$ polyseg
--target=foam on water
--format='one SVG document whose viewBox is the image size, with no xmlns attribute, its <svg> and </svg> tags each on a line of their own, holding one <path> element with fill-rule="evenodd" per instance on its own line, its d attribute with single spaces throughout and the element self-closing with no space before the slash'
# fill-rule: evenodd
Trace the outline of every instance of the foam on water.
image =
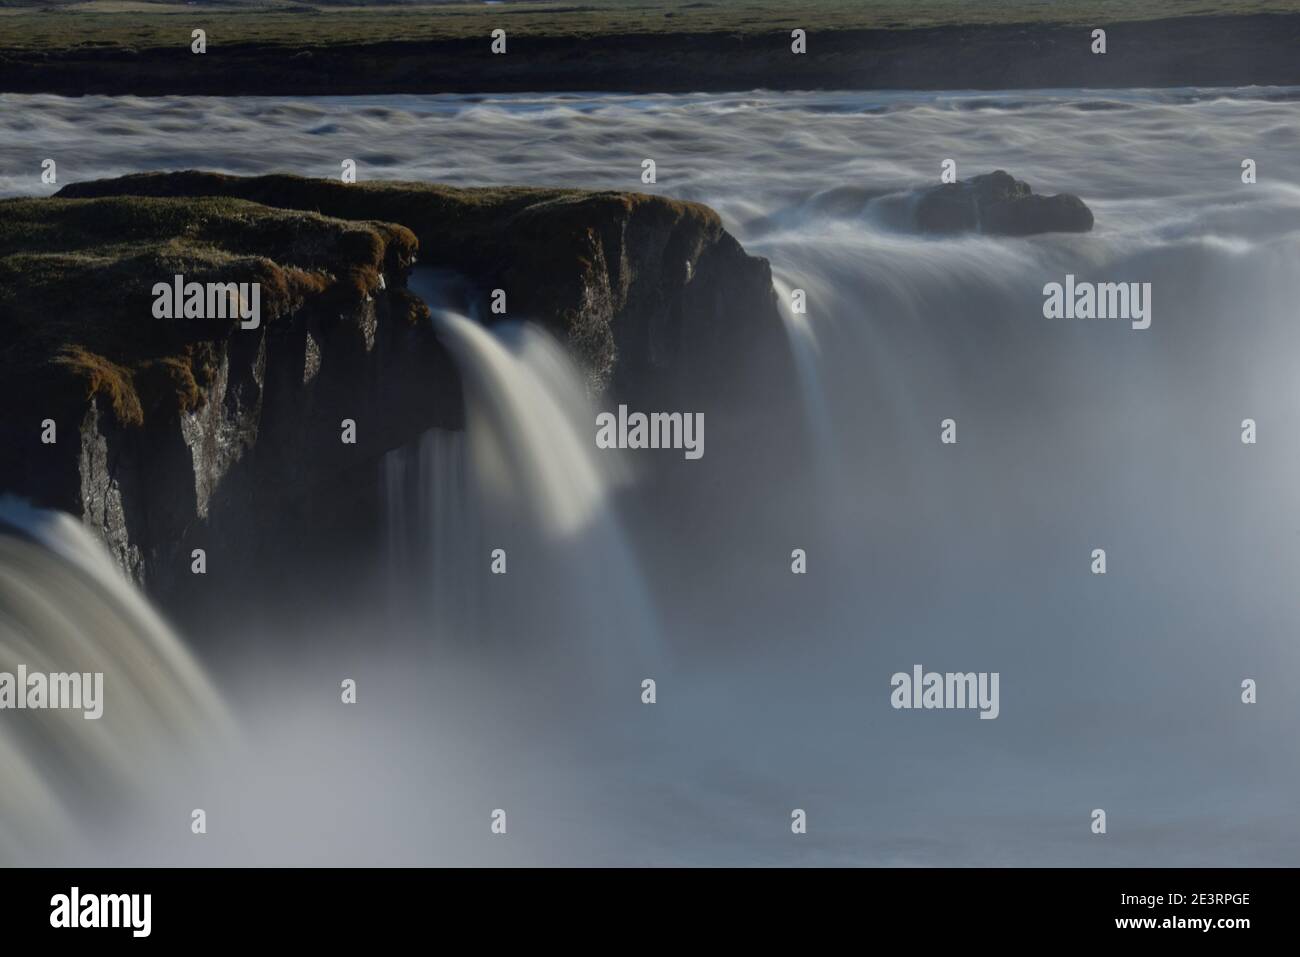
<svg viewBox="0 0 1300 957">
<path fill-rule="evenodd" d="M 0 712 L 0 809 L 0 861 L 73 845 L 85 822 L 77 811 L 96 806 L 111 808 L 148 800 L 148 784 L 159 763 L 186 760 L 229 744 L 234 732 L 224 706 L 196 661 L 144 598 L 122 575 L 102 546 L 81 524 L 65 514 L 36 509 L 9 497 L 0 498 L 0 672 L 14 674 L 24 665 L 29 673 L 104 673 L 102 717 L 87 721 L 81 709 Z"/>
<path fill-rule="evenodd" d="M 409 286 L 430 304 L 435 330 L 457 364 L 465 392 L 465 433 L 432 430 L 415 448 L 392 453 L 384 463 L 390 543 L 396 543 L 398 562 L 393 574 L 414 569 L 427 578 L 423 594 L 440 631 L 451 630 L 463 642 L 501 630 L 528 633 L 525 642 L 580 650 L 588 660 L 614 660 L 631 673 L 658 655 L 654 612 L 612 499 L 632 474 L 618 452 L 597 450 L 594 441 L 595 412 L 578 371 L 560 347 L 538 326 L 516 322 L 496 323 L 491 329 L 447 302 L 447 286 L 456 280 L 417 266 Z M 486 590 L 481 572 L 497 547 L 505 551 L 506 575 L 496 587 Z M 536 616 L 543 611 L 547 620 L 542 629 Z M 504 583 L 521 583 L 503 592 Z"/>
<path fill-rule="evenodd" d="M 555 345 L 526 325 L 488 326 L 443 300 L 441 280 L 415 280 L 463 377 L 469 415 L 465 434 L 437 433 L 385 464 L 394 564 L 416 568 L 435 611 L 413 625 L 428 646 L 490 639 L 506 649 L 550 649 L 559 671 L 541 674 L 508 655 L 496 671 L 457 672 L 385 737 L 381 763 L 347 721 L 295 730 L 322 752 L 348 739 L 372 776 L 401 764 L 405 777 L 306 820 L 372 823 L 342 857 L 364 859 L 376 846 L 419 861 L 457 845 L 456 861 L 1232 864 L 1300 861 L 1298 699 L 1278 680 L 1297 669 L 1300 386 L 1293 357 L 1300 353 L 1300 106 L 1292 89 L 915 94 L 754 92 L 722 96 L 461 96 L 310 100 L 0 97 L 0 192 L 46 193 L 30 157 L 59 156 L 61 182 L 145 170 L 196 167 L 337 177 L 341 158 L 356 158 L 362 178 L 643 189 L 711 204 L 749 252 L 770 258 L 780 293 L 807 291 L 808 315 L 785 314 L 818 460 L 766 474 L 718 437 L 683 502 L 628 511 L 648 490 L 592 445 L 592 409 Z M 1018 239 L 920 236 L 908 227 L 907 206 L 952 157 L 962 178 L 1004 168 L 1042 192 L 1077 192 L 1097 214 L 1094 232 Z M 888 677 L 919 662 L 928 668 L 1001 672 L 1002 706 L 996 722 L 891 710 Z M 1042 286 L 1065 277 L 1153 284 L 1153 325 L 1043 319 Z M 466 818 L 499 799 L 507 769 L 514 805 L 538 816 L 509 843 L 459 845 Z M 372 800 L 411 811 L 422 788 L 440 799 L 476 775 L 473 800 L 453 800 L 408 830 L 373 823 Z M 288 822 L 335 783 L 315 758 L 279 797 Z M 254 822 L 247 847 L 292 863 L 311 839 L 268 841 Z M 1101 805 L 1124 826 L 1124 842 L 1089 840 L 1087 810 Z M 507 541 L 511 573 L 495 582 L 463 570 Z M 626 697 L 627 710 L 574 705 L 573 689 L 600 685 Z M 656 708 L 638 705 L 638 680 L 665 674 Z M 809 809 L 808 841 L 791 846 L 789 808 Z M 319 651 L 329 682 L 359 652 Z M 673 670 L 646 669 L 642 651 L 667 647 Z M 1261 705 L 1239 703 L 1242 678 L 1261 678 Z M 794 546 L 808 549 L 810 575 L 788 574 Z M 288 741 L 293 724 L 271 708 L 264 723 Z M 1088 573 L 1094 547 L 1108 548 L 1109 574 Z M 1241 445 L 1240 422 L 1258 419 L 1261 443 Z M 957 420 L 958 445 L 939 443 L 940 420 Z M 659 184 L 640 184 L 642 158 L 656 159 Z M 1240 183 L 1241 159 L 1258 162 L 1259 183 Z M 650 638 L 625 633 L 652 621 Z"/>
</svg>

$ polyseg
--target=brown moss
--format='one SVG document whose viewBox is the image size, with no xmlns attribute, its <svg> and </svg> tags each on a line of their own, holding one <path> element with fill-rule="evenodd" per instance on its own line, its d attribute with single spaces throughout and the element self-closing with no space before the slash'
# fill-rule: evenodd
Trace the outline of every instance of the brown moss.
<svg viewBox="0 0 1300 957">
<path fill-rule="evenodd" d="M 394 291 L 393 300 L 395 307 L 396 318 L 408 326 L 415 326 L 427 324 L 431 318 L 431 312 L 427 304 L 418 296 L 403 288 Z"/>
<path fill-rule="evenodd" d="M 182 273 L 188 282 L 259 282 L 263 328 L 277 323 L 315 301 L 341 312 L 374 294 L 385 271 L 404 269 L 415 258 L 418 242 L 412 230 L 390 223 L 333 219 L 307 210 L 276 209 L 236 198 L 125 197 L 0 200 L 0 376 L 30 378 L 34 371 L 52 364 L 74 373 L 92 395 L 104 395 L 122 425 L 138 426 L 155 415 L 169 416 L 198 408 L 220 362 L 223 342 L 237 329 L 237 320 L 158 320 L 152 315 L 153 286 Z"/>
<path fill-rule="evenodd" d="M 142 406 L 149 412 L 161 413 L 174 407 L 177 411 L 186 413 L 198 410 L 205 403 L 205 395 L 196 378 L 191 355 L 183 355 L 143 361 L 137 368 L 134 377 Z"/>
<path fill-rule="evenodd" d="M 118 422 L 124 425 L 135 426 L 143 424 L 144 419 L 143 410 L 130 370 L 103 357 L 89 352 L 78 346 L 68 346 L 54 360 L 55 364 L 65 367 L 85 384 L 85 398 L 91 399 L 98 395 L 108 400 Z"/>
<path fill-rule="evenodd" d="M 462 188 L 397 182 L 351 184 L 291 176 L 236 177 L 190 170 L 172 174 L 145 174 L 67 186 L 53 199 L 0 201 L 0 314 L 11 346 L 0 357 L 9 367 L 36 368 L 75 348 L 123 370 L 118 385 L 135 387 L 138 401 L 121 405 L 128 416 L 140 407 L 145 418 L 198 407 L 221 359 L 222 344 L 236 330 L 236 321 L 156 321 L 151 316 L 152 284 L 183 273 L 188 281 L 260 282 L 263 327 L 269 327 L 311 304 L 326 314 L 343 312 L 377 293 L 382 275 L 402 273 L 416 258 L 464 273 L 486 288 L 510 288 L 512 309 L 550 327 L 587 366 L 595 384 L 613 368 L 616 351 L 610 319 L 626 307 L 656 308 L 654 296 L 666 278 L 671 285 L 723 231 L 719 216 L 706 206 L 644 193 L 513 187 Z M 428 308 L 404 296 L 395 311 L 410 324 L 428 320 Z"/>
</svg>

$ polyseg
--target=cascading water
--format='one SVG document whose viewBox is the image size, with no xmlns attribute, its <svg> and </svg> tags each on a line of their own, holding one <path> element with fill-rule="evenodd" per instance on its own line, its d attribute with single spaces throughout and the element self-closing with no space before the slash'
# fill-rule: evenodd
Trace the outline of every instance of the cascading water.
<svg viewBox="0 0 1300 957">
<path fill-rule="evenodd" d="M 273 709 L 263 725 L 282 731 L 259 773 L 280 786 L 284 756 L 311 743 L 273 823 L 245 844 L 295 863 L 319 833 L 359 834 L 373 807 L 401 808 L 338 853 L 425 863 L 461 839 L 455 859 L 596 863 L 1295 864 L 1299 702 L 1284 678 L 1296 672 L 1300 386 L 1293 357 L 1300 353 L 1300 163 L 1296 90 L 846 93 L 619 96 L 394 97 L 340 101 L 0 98 L 0 167 L 23 169 L 28 155 L 77 154 L 84 177 L 118 173 L 122 154 L 168 169 L 202 165 L 239 173 L 301 170 L 301 156 L 374 154 L 373 175 L 450 183 L 641 189 L 632 157 L 656 157 L 662 194 L 709 203 L 748 251 L 770 259 L 784 306 L 795 287 L 807 292 L 808 313 L 786 312 L 818 462 L 791 457 L 783 474 L 761 472 L 721 433 L 703 462 L 682 465 L 673 491 L 699 515 L 735 518 L 684 529 L 675 514 L 619 516 L 644 488 L 613 452 L 598 452 L 580 382 L 535 328 L 477 322 L 440 277 L 414 277 L 460 367 L 468 407 L 465 432 L 436 432 L 384 463 L 394 568 L 412 572 L 428 606 L 415 618 L 422 648 L 494 642 L 504 652 L 491 669 L 399 668 L 404 684 L 372 663 L 353 713 L 337 705 L 337 680 L 370 661 L 370 644 L 349 633 L 308 656 L 322 673 L 300 689 L 320 710 L 298 726 Z M 1017 238 L 920 236 L 910 223 L 911 201 L 953 157 L 961 179 L 1002 168 L 1046 193 L 1077 192 L 1097 215 L 1093 233 Z M 914 665 L 1002 673 L 1000 717 L 891 709 L 889 675 Z M 1044 318 L 1043 287 L 1065 278 L 1152 283 L 1153 324 Z M 576 708 L 581 734 L 555 716 L 570 700 L 538 674 L 530 650 L 597 679 L 628 705 Z M 672 637 L 673 673 L 654 708 L 639 705 L 634 659 L 657 641 L 629 630 L 646 625 Z M 496 843 L 475 823 L 500 802 L 534 820 Z M 1087 829 L 1086 808 L 1120 808 L 1124 841 L 1098 841 Z M 808 808 L 810 833 L 791 841 L 789 808 Z M 1261 679 L 1260 705 L 1241 704 L 1242 679 Z M 80 121 L 92 112 L 116 131 L 111 143 Z M 492 548 L 507 550 L 508 574 L 490 574 Z M 790 574 L 792 548 L 808 552 L 808 574 Z M 44 187 L 27 175 L 0 188 L 35 193 Z M 166 103 L 173 132 L 158 138 L 158 103 Z M 1243 158 L 1258 161 L 1259 182 L 1240 181 Z M 1240 441 L 1245 418 L 1259 422 L 1258 444 Z M 1108 552 L 1107 574 L 1090 573 L 1094 548 Z M 941 421 L 952 418 L 957 443 L 940 442 Z M 767 395 L 746 396 L 761 417 Z"/>
<path fill-rule="evenodd" d="M 130 805 L 148 802 L 155 772 L 169 761 L 192 768 L 233 740 L 234 731 L 226 709 L 199 666 L 143 596 L 126 581 L 101 545 L 72 517 L 0 498 L 0 674 L 102 674 L 101 716 L 87 719 L 83 708 L 3 711 L 0 721 L 0 862 L 21 860 L 34 853 L 46 860 L 60 849 L 95 842 L 87 824 L 104 811 L 112 819 Z M 27 688 L 14 688 L 15 695 L 27 695 Z"/>
<path fill-rule="evenodd" d="M 630 474 L 616 451 L 598 451 L 594 441 L 595 414 L 578 372 L 557 344 L 540 328 L 526 323 L 501 323 L 489 328 L 472 319 L 455 278 L 417 267 L 409 286 L 430 305 L 437 334 L 457 363 L 465 394 L 465 432 L 431 431 L 415 447 L 390 454 L 383 466 L 391 551 L 402 573 L 416 572 L 418 592 L 437 633 L 448 633 L 458 642 L 499 635 L 514 654 L 526 646 L 581 669 L 598 660 L 634 676 L 659 655 L 653 610 L 614 501 Z"/>
</svg>

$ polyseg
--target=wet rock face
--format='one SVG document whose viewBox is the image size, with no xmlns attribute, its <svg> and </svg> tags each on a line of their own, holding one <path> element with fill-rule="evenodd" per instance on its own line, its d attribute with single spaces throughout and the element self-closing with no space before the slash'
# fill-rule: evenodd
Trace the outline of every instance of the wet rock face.
<svg viewBox="0 0 1300 957">
<path fill-rule="evenodd" d="M 1066 194 L 1047 196 L 1034 194 L 1028 184 L 999 169 L 963 182 L 944 184 L 928 189 L 918 198 L 914 214 L 917 228 L 925 233 L 942 234 L 977 232 L 990 235 L 1023 236 L 1049 232 L 1088 232 L 1094 225 L 1093 213 L 1077 196 Z"/>
<path fill-rule="evenodd" d="M 366 503 L 365 465 L 433 425 L 459 425 L 459 385 L 454 368 L 428 327 L 421 306 L 400 286 L 417 244 L 410 231 L 390 225 L 333 221 L 315 214 L 285 213 L 242 202 L 114 198 L 97 200 L 17 200 L 0 203 L 0 438 L 11 453 L 0 459 L 0 489 L 82 517 L 133 579 L 163 593 L 189 578 L 191 550 L 203 547 L 212 566 L 244 564 L 252 554 L 272 559 L 286 543 L 309 543 L 313 534 L 341 534 Z M 178 274 L 189 278 L 258 281 L 264 309 L 257 328 L 243 328 L 237 319 L 156 318 L 151 289 Z M 342 446 L 339 423 L 346 417 L 362 423 L 355 446 Z M 362 475 L 343 482 L 339 473 L 359 466 Z"/>
<path fill-rule="evenodd" d="M 487 300 L 494 288 L 507 290 L 507 319 L 530 319 L 550 329 L 586 370 L 591 390 L 624 401 L 695 410 L 742 379 L 793 380 L 778 359 L 786 350 L 767 261 L 748 256 L 707 207 L 639 194 L 533 189 L 462 190 L 416 184 L 350 185 L 282 176 L 243 178 L 193 172 L 136 176 L 69 186 L 53 199 L 0 201 L 0 399 L 6 406 L 0 438 L 13 453 L 0 462 L 0 488 L 83 517 L 134 579 L 173 597 L 188 586 L 192 548 L 204 548 L 210 568 L 265 569 L 344 542 L 359 546 L 376 533 L 378 462 L 387 451 L 409 443 L 431 427 L 458 428 L 463 423 L 458 373 L 404 279 L 414 261 L 460 273 L 482 297 L 479 318 L 494 321 Z M 177 274 L 196 280 L 261 282 L 262 322 L 252 330 L 233 320 L 154 318 L 149 290 Z M 58 442 L 41 443 L 41 422 L 56 421 Z M 340 439 L 343 420 L 356 422 L 356 444 Z"/>
</svg>

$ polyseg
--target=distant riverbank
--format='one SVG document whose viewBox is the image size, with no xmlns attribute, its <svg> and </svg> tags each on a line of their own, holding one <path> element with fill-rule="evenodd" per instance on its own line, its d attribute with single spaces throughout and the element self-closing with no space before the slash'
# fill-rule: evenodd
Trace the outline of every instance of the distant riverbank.
<svg viewBox="0 0 1300 957">
<path fill-rule="evenodd" d="M 806 54 L 793 54 L 788 28 L 762 32 L 652 32 L 509 35 L 505 55 L 491 53 L 489 35 L 359 42 L 344 31 L 334 43 L 318 31 L 293 40 L 222 28 L 221 14 L 175 15 L 174 41 L 164 46 L 156 29 L 147 33 L 77 31 L 77 14 L 51 14 L 69 23 L 67 41 L 23 39 L 19 16 L 0 19 L 0 92 L 83 94 L 328 95 L 399 93 L 570 91 L 657 92 L 828 89 L 1007 89 L 1300 85 L 1300 13 L 1207 16 L 1105 24 L 1107 53 L 1093 53 L 1090 26 L 1044 23 L 949 25 L 916 29 L 808 29 Z M 190 52 L 190 27 L 207 29 L 206 53 Z"/>
</svg>

